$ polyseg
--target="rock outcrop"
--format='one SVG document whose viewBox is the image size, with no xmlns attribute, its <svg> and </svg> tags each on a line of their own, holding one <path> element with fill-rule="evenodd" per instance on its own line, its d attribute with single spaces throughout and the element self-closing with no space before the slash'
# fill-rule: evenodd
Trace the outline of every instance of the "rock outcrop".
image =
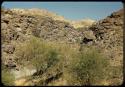
<svg viewBox="0 0 125 87">
<path fill-rule="evenodd" d="M 122 9 L 118 11 L 113 13 L 109 16 L 104 19 L 101 20 L 95 24 L 90 27 L 89 30 L 91 30 L 96 38 L 97 39 L 92 39 L 93 41 L 93 45 L 95 45 L 102 50 L 104 50 L 105 55 L 108 55 L 108 57 L 118 62 L 118 61 L 120 62 L 115 64 L 122 64 L 123 56 L 123 27 L 124 23 L 123 25 L 124 21 L 123 20 L 124 16 L 123 9 Z"/>
<path fill-rule="evenodd" d="M 80 39 L 82 35 L 81 33 L 75 30 L 73 26 L 72 26 L 67 22 L 62 21 L 58 20 L 54 20 L 50 17 L 48 17 L 37 15 L 33 16 L 35 15 L 25 14 L 19 14 L 20 10 L 17 15 L 17 11 L 13 10 L 10 10 L 11 14 L 7 14 L 2 15 L 2 41 L 4 42 L 8 42 L 8 43 L 12 40 L 20 40 L 21 37 L 22 40 L 26 38 L 25 36 L 29 35 L 33 35 L 37 37 L 43 38 L 47 40 L 56 40 L 69 42 L 73 43 L 77 41 L 77 39 Z M 6 13 L 6 11 L 4 12 Z"/>
<path fill-rule="evenodd" d="M 52 14 L 45 10 L 39 10 L 31 9 L 27 10 L 15 9 L 2 9 L 1 20 L 1 30 L 2 44 L 2 48 L 3 56 L 4 58 L 4 54 L 9 55 L 12 54 L 10 55 L 14 55 L 14 50 L 16 49 L 16 45 L 19 45 L 17 44 L 25 41 L 28 40 L 29 37 L 33 36 L 44 39 L 44 40 L 53 41 L 57 41 L 61 43 L 76 43 L 81 40 L 83 36 L 81 32 L 75 30 L 75 28 L 68 22 L 63 21 L 54 19 Z M 36 13 L 34 13 L 34 11 L 39 12 L 38 14 Z M 8 56 L 8 60 L 9 58 L 9 56 Z M 47 14 L 49 15 L 44 15 Z"/>
</svg>

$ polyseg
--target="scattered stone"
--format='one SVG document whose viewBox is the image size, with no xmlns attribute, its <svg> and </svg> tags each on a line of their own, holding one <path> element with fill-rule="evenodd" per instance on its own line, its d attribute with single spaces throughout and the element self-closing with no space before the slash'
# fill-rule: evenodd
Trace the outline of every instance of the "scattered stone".
<svg viewBox="0 0 125 87">
<path fill-rule="evenodd" d="M 3 51 L 10 54 L 14 54 L 13 53 L 15 49 L 15 47 L 11 44 L 9 45 L 7 45 L 3 46 Z"/>
</svg>

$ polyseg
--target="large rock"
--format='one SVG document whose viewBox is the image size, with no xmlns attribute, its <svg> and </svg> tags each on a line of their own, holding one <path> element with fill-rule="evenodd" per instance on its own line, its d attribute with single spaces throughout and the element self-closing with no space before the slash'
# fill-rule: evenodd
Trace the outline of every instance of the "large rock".
<svg viewBox="0 0 125 87">
<path fill-rule="evenodd" d="M 96 24 L 89 28 L 94 32 L 94 33 L 96 37 L 97 40 L 100 41 L 98 40 L 102 40 L 106 43 L 109 43 L 109 45 L 113 46 L 114 43 L 114 45 L 118 45 L 122 46 L 123 44 L 122 45 L 123 41 L 123 33 L 122 35 L 123 31 L 123 9 L 122 9 L 117 12 L 112 13 L 111 15 L 104 19 L 100 21 Z"/>
</svg>

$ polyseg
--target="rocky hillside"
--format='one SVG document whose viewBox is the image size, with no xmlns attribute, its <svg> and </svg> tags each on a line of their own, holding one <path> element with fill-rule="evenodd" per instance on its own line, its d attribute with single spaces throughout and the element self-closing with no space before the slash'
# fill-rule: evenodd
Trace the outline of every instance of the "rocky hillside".
<svg viewBox="0 0 125 87">
<path fill-rule="evenodd" d="M 32 9 L 2 9 L 1 12 L 1 28 L 2 48 L 2 65 L 4 65 L 9 68 L 19 70 L 19 68 L 17 62 L 14 58 L 15 58 L 15 51 L 17 46 L 21 46 L 19 44 L 29 40 L 32 36 L 42 39 L 49 42 L 54 41 L 52 42 L 64 43 L 72 45 L 75 49 L 74 44 L 76 44 L 80 46 L 79 51 L 83 50 L 83 52 L 86 47 L 95 47 L 101 49 L 102 53 L 107 56 L 108 60 L 110 60 L 112 66 L 122 66 L 123 60 L 123 17 L 124 19 L 123 9 L 113 13 L 109 16 L 97 22 L 96 22 L 92 20 L 85 20 L 72 22 L 63 18 L 63 17 L 51 12 L 46 11 L 48 10 Z M 55 67 L 55 70 L 51 68 L 50 69 L 53 73 L 51 74 L 55 75 L 56 69 Z M 51 75 L 48 70 L 47 74 L 48 73 L 50 74 L 49 78 Z M 64 72 L 60 70 L 61 74 Z M 120 78 L 122 77 L 118 77 L 116 78 Z"/>
<path fill-rule="evenodd" d="M 54 20 L 51 16 L 48 17 L 47 15 L 46 18 L 44 14 L 44 16 L 42 15 L 36 15 L 36 16 L 29 13 L 33 12 L 33 14 L 35 10 L 32 11 L 32 9 L 28 11 L 23 10 L 24 13 L 22 13 L 22 10 L 19 10 L 19 12 L 16 8 L 16 10 L 11 9 L 13 10 L 7 10 L 7 11 L 5 10 L 2 15 L 2 31 L 3 35 L 2 33 L 3 40 L 2 38 L 3 42 L 4 42 L 12 40 L 16 40 L 20 38 L 20 36 L 22 40 L 24 35 L 24 37 L 31 34 L 32 34 L 32 35 L 46 39 L 53 40 L 65 41 L 69 42 L 73 43 L 71 42 L 75 42 L 80 39 L 81 39 L 81 35 L 82 36 L 80 32 L 76 31 L 74 27 L 72 26 L 67 22 L 58 20 Z M 42 11 L 41 14 L 43 13 Z M 47 12 L 46 14 L 48 14 Z"/>
<path fill-rule="evenodd" d="M 17 9 L 13 8 L 15 9 L 10 9 L 11 11 L 18 14 L 23 14 L 21 15 L 25 14 L 23 15 L 30 15 L 28 14 L 32 15 L 37 16 L 37 15 L 49 17 L 53 18 L 55 20 L 64 20 L 66 19 L 62 16 L 56 14 L 56 13 L 49 11 L 45 9 L 31 8 L 33 9 L 23 9 L 15 8 Z"/>
<path fill-rule="evenodd" d="M 45 9 L 45 13 L 44 10 L 30 9 L 27 11 L 28 10 L 18 9 L 4 9 L 2 10 L 1 19 L 1 29 L 2 45 L 2 49 L 3 63 L 9 67 L 16 67 L 16 62 L 13 60 L 14 56 L 14 52 L 16 48 L 16 45 L 19 45 L 17 44 L 25 41 L 32 36 L 38 37 L 48 41 L 57 41 L 60 43 L 79 43 L 82 39 L 83 37 L 82 32 L 76 31 L 76 30 L 70 23 L 63 21 L 59 20 L 55 20 L 52 18 L 54 17 L 49 15 L 52 13 L 48 13 Z M 37 15 L 33 13 L 37 13 L 33 11 L 37 11 L 38 13 Z M 45 16 L 45 14 L 48 14 L 48 16 Z M 41 11 L 41 15 L 40 13 Z"/>
<path fill-rule="evenodd" d="M 123 68 L 123 37 L 124 21 L 124 11 L 125 10 L 121 9 L 118 11 L 114 12 L 110 15 L 104 19 L 101 20 L 89 27 L 89 29 L 87 29 L 88 33 L 86 34 L 90 36 L 84 37 L 84 38 L 81 43 L 82 44 L 80 50 L 85 48 L 85 46 L 89 46 L 90 47 L 94 46 L 100 49 L 103 54 L 107 56 L 107 57 L 110 62 L 111 66 L 115 67 L 119 67 L 119 69 L 122 68 L 121 73 L 119 73 L 119 76 L 113 76 L 113 79 L 112 79 L 108 81 L 114 84 L 118 84 L 116 83 L 122 82 L 123 76 L 123 72 L 122 74 Z M 113 82 L 116 80 L 118 82 Z"/>
<path fill-rule="evenodd" d="M 123 56 L 123 23 L 124 25 L 123 21 L 124 17 L 123 9 L 122 9 L 118 11 L 113 13 L 109 16 L 104 19 L 101 20 L 97 23 L 89 28 L 91 30 L 92 30 L 96 38 L 95 40 L 95 44 L 102 48 L 103 49 L 105 49 L 104 53 L 106 54 L 116 61 L 117 59 L 118 61 L 116 62 L 120 62 L 118 63 L 114 63 L 117 64 L 122 64 Z"/>
</svg>

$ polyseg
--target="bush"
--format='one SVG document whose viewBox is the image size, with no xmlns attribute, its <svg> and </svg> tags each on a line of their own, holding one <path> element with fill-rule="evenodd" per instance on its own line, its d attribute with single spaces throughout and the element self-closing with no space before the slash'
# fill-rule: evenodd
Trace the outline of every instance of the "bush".
<svg viewBox="0 0 125 87">
<path fill-rule="evenodd" d="M 122 84 L 123 82 L 123 66 L 119 65 L 120 66 L 110 66 L 110 68 L 108 68 L 109 73 L 108 74 L 108 78 L 107 78 L 110 82 L 111 85 L 116 86 L 117 84 L 117 86 Z"/>
<path fill-rule="evenodd" d="M 97 85 L 97 82 L 99 85 L 99 81 L 103 80 L 103 78 L 104 80 L 106 76 L 105 76 L 107 71 L 105 71 L 107 68 L 109 64 L 107 60 L 107 59 L 104 58 L 104 55 L 102 55 L 99 53 L 97 52 L 99 51 L 92 49 L 87 50 L 89 51 L 78 53 L 80 54 L 76 56 L 78 57 L 74 59 L 76 60 L 71 61 L 71 63 L 69 67 L 68 68 L 69 71 L 68 74 L 69 72 L 71 76 L 69 77 L 68 81 L 70 85 Z"/>
<path fill-rule="evenodd" d="M 12 73 L 11 74 L 9 70 L 5 69 L 3 69 L 2 72 L 2 81 L 3 85 L 8 86 L 13 86 L 14 84 L 14 75 Z"/>
<path fill-rule="evenodd" d="M 21 63 L 25 65 L 28 64 L 33 65 L 36 69 L 38 73 L 40 71 L 43 72 L 48 68 L 56 64 L 59 60 L 59 53 L 56 47 L 52 47 L 54 46 L 50 43 L 48 43 L 48 42 L 35 37 L 32 37 L 30 40 L 24 43 L 17 49 L 16 54 L 17 58 L 16 58 L 19 63 L 21 62 Z M 28 61 L 26 62 L 23 61 Z"/>
<path fill-rule="evenodd" d="M 105 58 L 106 57 L 99 52 L 101 51 L 94 48 L 86 48 L 82 51 L 80 53 L 77 45 L 61 44 L 56 43 L 52 42 L 48 42 L 35 37 L 32 37 L 30 40 L 24 43 L 17 48 L 19 49 L 16 49 L 16 56 L 18 63 L 21 63 L 25 65 L 25 63 L 32 65 L 36 68 L 38 73 L 34 74 L 39 76 L 43 74 L 43 73 L 47 73 L 47 70 L 49 70 L 50 75 L 52 72 L 53 74 L 53 70 L 56 69 L 63 72 L 63 76 L 62 78 L 66 79 L 69 85 L 97 85 L 102 83 L 100 82 L 106 79 L 107 79 L 108 75 L 107 73 L 108 73 L 107 69 L 109 64 L 108 60 Z M 54 71 L 55 73 L 57 72 L 55 71 Z M 49 68 L 50 68 L 52 69 L 48 69 Z M 44 77 L 39 77 L 42 78 Z"/>
</svg>

